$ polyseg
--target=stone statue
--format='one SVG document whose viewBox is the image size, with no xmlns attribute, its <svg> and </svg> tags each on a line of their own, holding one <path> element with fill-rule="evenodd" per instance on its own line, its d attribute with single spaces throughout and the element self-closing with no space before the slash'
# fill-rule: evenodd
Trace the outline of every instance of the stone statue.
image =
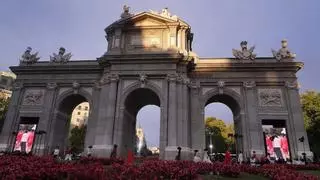
<svg viewBox="0 0 320 180">
<path fill-rule="evenodd" d="M 247 41 L 243 41 L 240 43 L 241 49 L 241 50 L 232 49 L 233 54 L 237 59 L 244 60 L 254 60 L 256 58 L 256 54 L 253 53 L 253 52 L 255 48 L 255 46 L 252 46 L 248 51 L 247 45 Z"/>
<path fill-rule="evenodd" d="M 154 11 L 150 10 L 151 13 L 162 16 L 163 17 L 174 20 L 175 21 L 179 20 L 178 19 L 178 16 L 174 15 L 171 15 L 168 9 L 169 8 L 165 8 L 163 9 L 159 12 Z"/>
<path fill-rule="evenodd" d="M 191 51 L 192 51 L 192 45 L 194 34 L 189 31 L 191 30 L 188 30 L 187 33 L 187 49 Z"/>
<path fill-rule="evenodd" d="M 123 12 L 120 17 L 123 19 L 123 18 L 127 18 L 133 15 L 129 13 L 129 11 L 130 7 L 126 5 L 124 5 L 123 8 Z"/>
<path fill-rule="evenodd" d="M 65 54 L 65 50 L 66 52 L 65 48 L 61 47 L 60 46 L 59 53 L 57 54 L 53 53 L 53 56 L 50 56 L 50 60 L 51 62 L 62 63 L 67 63 L 70 59 L 72 55 L 73 54 L 69 53 Z"/>
<path fill-rule="evenodd" d="M 26 51 L 24 53 L 21 57 L 20 62 L 22 63 L 26 63 L 30 64 L 29 63 L 31 64 L 36 62 L 41 58 L 36 56 L 38 56 L 38 52 L 37 52 L 33 54 L 31 54 L 32 49 L 31 47 L 27 47 Z"/>
<path fill-rule="evenodd" d="M 277 51 L 276 51 L 272 49 L 271 50 L 273 55 L 276 59 L 280 61 L 281 60 L 286 59 L 291 60 L 295 58 L 296 56 L 297 55 L 293 53 L 287 48 L 288 44 L 286 39 L 285 39 L 281 41 L 282 47 Z"/>
</svg>

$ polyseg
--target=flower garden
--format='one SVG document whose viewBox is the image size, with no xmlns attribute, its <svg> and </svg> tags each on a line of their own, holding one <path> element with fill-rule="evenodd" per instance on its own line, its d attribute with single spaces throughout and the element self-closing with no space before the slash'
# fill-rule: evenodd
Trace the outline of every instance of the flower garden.
<svg viewBox="0 0 320 180">
<path fill-rule="evenodd" d="M 0 156 L 0 179 L 5 180 L 25 179 L 26 180 L 37 179 L 60 180 L 78 180 L 82 179 L 95 180 L 105 179 L 126 180 L 163 180 L 175 179 L 190 180 L 194 179 L 198 180 L 203 179 L 207 176 L 221 177 L 220 179 L 227 177 L 235 179 L 239 178 L 242 173 L 257 175 L 268 179 L 283 180 L 315 180 L 319 178 L 315 175 L 307 174 L 299 170 L 311 170 L 320 171 L 320 164 L 298 165 L 267 164 L 257 167 L 246 165 L 237 165 L 239 164 L 227 165 L 219 162 L 215 163 L 196 163 L 189 161 L 168 161 L 158 160 L 154 158 L 141 160 L 137 163 L 133 164 L 129 164 L 120 159 L 96 158 L 82 158 L 76 161 L 59 162 L 51 157 L 24 156 L 10 155 Z"/>
</svg>

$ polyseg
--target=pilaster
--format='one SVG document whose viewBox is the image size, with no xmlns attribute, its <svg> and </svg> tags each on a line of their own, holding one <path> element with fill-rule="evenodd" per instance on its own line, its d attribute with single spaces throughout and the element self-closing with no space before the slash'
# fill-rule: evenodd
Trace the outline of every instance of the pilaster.
<svg viewBox="0 0 320 180">
<path fill-rule="evenodd" d="M 285 84 L 287 91 L 288 99 L 288 108 L 290 116 L 289 117 L 289 122 L 292 127 L 291 136 L 289 133 L 289 142 L 290 140 L 293 142 L 294 146 L 293 150 L 290 150 L 294 153 L 293 158 L 297 157 L 295 156 L 301 157 L 303 152 L 305 152 L 309 158 L 313 156 L 312 152 L 310 152 L 309 143 L 306 131 L 304 125 L 303 115 L 302 108 L 300 101 L 300 98 L 298 85 L 296 81 L 286 81 Z M 300 142 L 299 139 L 303 136 L 304 138 L 304 142 Z"/>
<path fill-rule="evenodd" d="M 12 150 L 13 148 L 15 135 L 12 133 L 16 131 L 15 126 L 17 119 L 20 106 L 21 99 L 23 98 L 23 83 L 19 82 L 15 82 L 13 85 L 13 90 L 12 95 L 10 99 L 10 102 L 6 116 L 6 118 L 2 128 L 2 130 L 0 138 L 0 151 Z"/>
<path fill-rule="evenodd" d="M 247 140 L 249 147 L 250 152 L 245 152 L 246 156 L 248 157 L 254 150 L 258 156 L 263 156 L 264 154 L 264 149 L 262 129 L 261 122 L 257 122 L 257 98 L 256 83 L 253 81 L 247 81 L 243 83 L 244 88 L 246 105 L 245 110 L 245 123 L 247 127 L 248 129 L 249 127 L 249 134 L 245 134 L 244 142 Z"/>
</svg>

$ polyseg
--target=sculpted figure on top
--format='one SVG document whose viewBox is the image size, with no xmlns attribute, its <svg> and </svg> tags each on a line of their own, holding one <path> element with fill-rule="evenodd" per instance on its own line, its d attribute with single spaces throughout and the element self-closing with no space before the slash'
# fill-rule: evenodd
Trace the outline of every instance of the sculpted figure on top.
<svg viewBox="0 0 320 180">
<path fill-rule="evenodd" d="M 241 50 L 232 49 L 233 54 L 237 59 L 244 60 L 254 60 L 256 58 L 256 54 L 253 53 L 253 52 L 255 48 L 255 46 L 252 46 L 249 50 L 247 47 L 247 41 L 243 41 L 240 43 L 241 49 Z"/>
<path fill-rule="evenodd" d="M 287 40 L 285 39 L 281 41 L 282 47 L 277 51 L 276 51 L 272 49 L 271 50 L 273 55 L 276 59 L 280 61 L 280 60 L 287 59 L 291 60 L 295 58 L 296 56 L 297 55 L 293 53 L 287 48 L 288 44 Z"/>
<path fill-rule="evenodd" d="M 122 18 L 120 19 L 127 18 L 133 15 L 134 14 L 129 13 L 129 11 L 130 7 L 126 5 L 124 5 L 123 8 L 123 12 L 120 17 Z"/>
<path fill-rule="evenodd" d="M 150 11 L 151 13 L 159 15 L 163 17 L 177 21 L 178 19 L 179 18 L 175 15 L 171 15 L 169 11 L 168 12 L 168 8 L 164 8 L 160 13 L 155 11 L 150 10 L 152 11 Z"/>
<path fill-rule="evenodd" d="M 36 62 L 41 58 L 36 56 L 38 56 L 38 52 L 37 52 L 33 54 L 31 54 L 32 49 L 31 47 L 27 47 L 26 51 L 24 53 L 21 57 L 20 62 L 22 63 L 26 63 L 31 64 Z"/>
<path fill-rule="evenodd" d="M 69 61 L 72 55 L 73 54 L 69 53 L 65 54 L 65 50 L 66 52 L 65 48 L 61 47 L 59 48 L 59 52 L 58 54 L 54 53 L 53 52 L 53 56 L 50 56 L 50 62 L 63 63 L 65 63 Z"/>
</svg>

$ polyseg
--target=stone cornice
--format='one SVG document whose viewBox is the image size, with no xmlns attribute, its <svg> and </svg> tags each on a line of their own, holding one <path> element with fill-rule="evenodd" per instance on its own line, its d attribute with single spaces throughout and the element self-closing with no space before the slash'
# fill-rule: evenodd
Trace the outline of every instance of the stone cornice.
<svg viewBox="0 0 320 180">
<path fill-rule="evenodd" d="M 172 63 L 176 61 L 180 61 L 185 59 L 185 56 L 181 54 L 177 53 L 161 53 L 157 54 L 135 54 L 115 55 L 105 55 L 97 59 L 100 65 L 111 64 L 115 64 L 119 63 L 123 64 L 142 63 L 156 63 L 154 64 L 163 63 Z"/>
<path fill-rule="evenodd" d="M 198 72 L 208 72 L 212 71 L 219 72 L 235 72 L 242 72 L 271 71 L 291 71 L 296 72 L 300 70 L 303 66 L 304 64 L 301 62 L 279 62 L 273 59 L 269 59 L 261 58 L 259 61 L 259 57 L 255 62 L 249 61 L 241 61 L 233 59 L 229 58 L 231 59 L 216 59 L 218 60 L 212 59 L 213 60 L 207 59 L 196 62 L 195 70 L 193 71 Z"/>
<path fill-rule="evenodd" d="M 47 61 L 38 62 L 34 64 L 26 66 L 27 65 L 13 66 L 10 67 L 11 71 L 15 73 L 16 74 L 54 74 L 67 73 L 65 74 L 72 73 L 89 73 L 87 72 L 94 73 L 99 73 L 103 71 L 103 67 L 99 65 L 98 61 L 94 60 L 89 60 L 91 61 L 71 61 L 67 63 L 69 64 L 53 64 Z"/>
</svg>

